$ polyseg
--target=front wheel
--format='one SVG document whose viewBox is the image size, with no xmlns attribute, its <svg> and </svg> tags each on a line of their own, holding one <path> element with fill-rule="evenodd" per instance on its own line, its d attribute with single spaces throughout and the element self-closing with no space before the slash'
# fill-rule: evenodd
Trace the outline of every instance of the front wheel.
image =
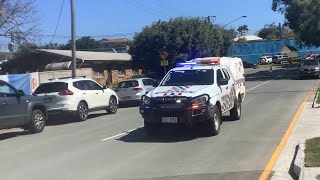
<svg viewBox="0 0 320 180">
<path fill-rule="evenodd" d="M 27 129 L 31 131 L 30 132 L 34 134 L 34 133 L 38 133 L 42 132 L 45 126 L 46 120 L 46 119 L 45 115 L 43 111 L 38 109 L 36 109 L 32 111 L 32 118 L 30 123 L 30 127 Z"/>
<path fill-rule="evenodd" d="M 214 106 L 213 109 L 213 117 L 212 117 L 205 123 L 206 133 L 209 136 L 215 136 L 219 134 L 220 130 L 220 126 L 222 121 L 221 120 L 222 117 L 221 116 L 220 109 L 216 106 Z"/>
<path fill-rule="evenodd" d="M 109 100 L 109 105 L 107 109 L 107 112 L 111 114 L 115 114 L 117 112 L 118 106 L 117 100 L 115 96 L 111 96 Z"/>
</svg>

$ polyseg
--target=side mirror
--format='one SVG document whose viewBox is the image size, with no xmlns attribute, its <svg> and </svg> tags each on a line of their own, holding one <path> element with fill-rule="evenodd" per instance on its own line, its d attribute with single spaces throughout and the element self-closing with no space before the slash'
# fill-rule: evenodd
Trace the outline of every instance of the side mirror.
<svg viewBox="0 0 320 180">
<path fill-rule="evenodd" d="M 23 90 L 18 90 L 18 96 L 25 96 L 25 94 Z"/>
<path fill-rule="evenodd" d="M 230 80 L 226 79 L 222 78 L 223 79 L 220 79 L 218 83 L 220 84 L 218 85 L 227 85 L 229 81 Z"/>
<path fill-rule="evenodd" d="M 109 86 L 105 85 L 104 84 L 103 89 L 107 89 L 108 87 Z"/>
</svg>

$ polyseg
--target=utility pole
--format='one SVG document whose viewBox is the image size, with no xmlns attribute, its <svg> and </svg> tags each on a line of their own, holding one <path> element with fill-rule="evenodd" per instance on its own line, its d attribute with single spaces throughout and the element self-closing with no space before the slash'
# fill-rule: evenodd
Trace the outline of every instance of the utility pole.
<svg viewBox="0 0 320 180">
<path fill-rule="evenodd" d="M 76 76 L 76 41 L 75 18 L 74 1 L 75 0 L 70 0 L 71 8 L 71 37 L 72 35 L 71 40 L 72 56 L 72 63 L 71 67 L 72 71 L 72 78 L 75 78 Z"/>
</svg>

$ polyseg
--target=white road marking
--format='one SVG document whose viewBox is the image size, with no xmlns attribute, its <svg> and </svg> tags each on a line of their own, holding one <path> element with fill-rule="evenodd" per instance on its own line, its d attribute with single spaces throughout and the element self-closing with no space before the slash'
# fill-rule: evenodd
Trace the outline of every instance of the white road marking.
<svg viewBox="0 0 320 180">
<path fill-rule="evenodd" d="M 281 76 L 280 75 L 271 80 L 265 82 L 254 87 L 247 90 L 245 91 L 247 92 L 257 88 L 268 83 L 277 78 Z"/>
<path fill-rule="evenodd" d="M 129 134 L 129 133 L 134 131 L 142 127 L 143 126 L 129 130 L 125 132 L 123 132 L 119 134 L 106 138 L 102 139 L 101 142 L 102 142 L 113 139 L 120 136 Z"/>
</svg>

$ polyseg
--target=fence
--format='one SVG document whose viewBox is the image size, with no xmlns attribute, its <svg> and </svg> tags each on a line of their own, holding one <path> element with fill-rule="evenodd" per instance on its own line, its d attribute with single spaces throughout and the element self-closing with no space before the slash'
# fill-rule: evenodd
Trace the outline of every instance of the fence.
<svg viewBox="0 0 320 180">
<path fill-rule="evenodd" d="M 259 59 L 261 56 L 268 55 L 272 56 L 275 55 L 280 54 L 283 47 L 287 45 L 291 46 L 295 48 L 299 54 L 299 57 L 304 57 L 310 54 L 320 53 L 320 48 L 316 47 L 300 47 L 298 43 L 294 40 L 281 40 L 277 41 L 261 41 L 257 42 L 239 43 L 233 43 L 229 49 L 228 54 L 228 56 L 235 57 L 240 57 L 244 61 L 255 64 Z"/>
</svg>

